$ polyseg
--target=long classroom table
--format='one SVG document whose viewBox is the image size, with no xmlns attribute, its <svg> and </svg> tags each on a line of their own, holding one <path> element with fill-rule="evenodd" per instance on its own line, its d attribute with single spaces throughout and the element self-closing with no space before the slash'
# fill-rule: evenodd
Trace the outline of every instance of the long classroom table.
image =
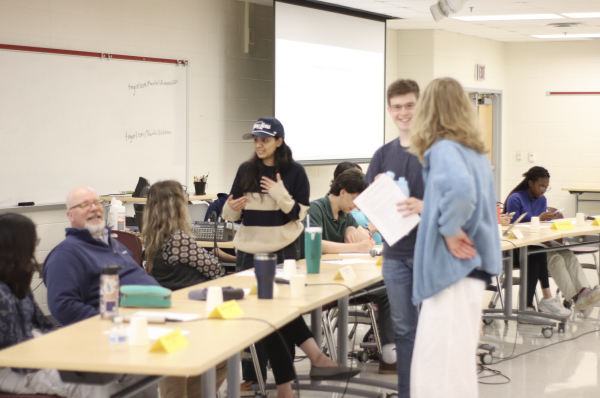
<svg viewBox="0 0 600 398">
<path fill-rule="evenodd" d="M 233 275 L 174 292 L 172 296 L 172 307 L 167 309 L 148 309 L 152 311 L 197 313 L 202 315 L 201 320 L 182 323 L 167 323 L 164 327 L 189 330 L 189 345 L 171 354 L 148 353 L 150 346 L 128 346 L 127 350 L 120 352 L 111 352 L 105 332 L 111 328 L 113 322 L 102 320 L 97 316 L 0 351 L 0 366 L 30 368 L 51 368 L 68 371 L 150 375 L 137 386 L 140 388 L 161 378 L 155 375 L 170 376 L 203 375 L 202 389 L 206 396 L 214 396 L 215 366 L 224 360 L 228 361 L 228 384 L 234 386 L 240 383 L 239 367 L 240 361 L 239 352 L 274 331 L 270 324 L 277 328 L 281 327 L 305 312 L 316 309 L 320 310 L 321 306 L 337 299 L 341 306 L 348 304 L 347 294 L 381 280 L 381 270 L 366 271 L 356 270 L 357 277 L 350 281 L 337 282 L 333 281 L 336 270 L 323 266 L 320 274 L 308 275 L 306 293 L 305 297 L 291 298 L 288 285 L 283 285 L 274 300 L 260 300 L 254 295 L 237 301 L 245 315 L 241 319 L 225 320 L 208 320 L 205 310 L 205 302 L 188 300 L 187 291 L 214 285 L 242 287 L 251 287 L 255 278 Z M 345 353 L 340 357 L 340 363 L 346 363 L 345 335 L 337 351 Z M 228 398 L 239 398 L 241 392 L 236 388 L 228 388 Z M 141 309 L 121 308 L 121 314 L 135 313 Z M 118 393 L 113 396 L 124 397 L 135 392 L 132 388 L 124 393 Z M 313 324 L 321 325 L 320 315 Z M 243 318 L 258 318 L 268 323 L 263 322 Z"/>
<path fill-rule="evenodd" d="M 541 223 L 540 230 L 532 231 L 528 223 L 521 223 L 516 227 L 524 234 L 522 239 L 509 238 L 505 236 L 501 236 L 501 250 L 509 252 L 509 257 L 504 259 L 504 270 L 505 274 L 504 289 L 504 310 L 488 309 L 484 310 L 483 319 L 513 321 L 520 319 L 536 324 L 553 327 L 557 325 L 554 321 L 559 321 L 559 331 L 563 331 L 567 318 L 555 315 L 526 311 L 527 262 L 528 255 L 533 253 L 557 251 L 582 246 L 588 246 L 598 243 L 600 249 L 600 241 L 559 247 L 543 248 L 527 248 L 529 246 L 563 238 L 586 235 L 600 234 L 600 226 L 594 226 L 591 221 L 587 221 L 582 225 L 577 225 L 574 219 L 560 219 L 554 221 L 571 221 L 574 225 L 574 229 L 562 230 L 556 230 L 550 229 L 552 223 Z M 518 310 L 512 311 L 512 280 L 513 264 L 512 257 L 514 249 L 520 249 L 519 256 L 521 270 L 520 275 Z"/>
</svg>

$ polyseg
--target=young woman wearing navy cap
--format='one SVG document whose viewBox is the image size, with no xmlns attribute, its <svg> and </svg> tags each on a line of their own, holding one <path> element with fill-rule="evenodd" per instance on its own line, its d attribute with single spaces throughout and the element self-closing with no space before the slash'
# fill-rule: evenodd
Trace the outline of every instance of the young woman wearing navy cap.
<svg viewBox="0 0 600 398">
<path fill-rule="evenodd" d="M 286 145 L 284 129 L 280 121 L 273 117 L 266 117 L 258 120 L 254 125 L 252 133 L 244 134 L 244 139 L 254 139 L 255 152 L 251 159 L 240 166 L 236 175 L 230 195 L 223 209 L 223 217 L 231 222 L 243 219 L 242 224 L 233 241 L 234 245 L 237 250 L 236 267 L 238 271 L 254 267 L 253 262 L 253 254 L 267 252 L 276 254 L 278 263 L 282 263 L 284 259 L 298 259 L 298 239 L 303 231 L 302 220 L 305 216 L 309 207 L 309 182 L 303 166 L 293 160 L 291 149 Z M 277 333 L 267 336 L 264 341 L 267 356 L 271 363 L 277 386 L 278 398 L 294 397 L 290 382 L 295 378 L 293 363 L 294 345 L 299 346 L 307 355 L 311 362 L 311 377 L 317 379 L 340 379 L 352 377 L 360 372 L 346 367 L 340 367 L 321 352 L 304 320 L 300 317 L 278 330 L 285 339 L 285 344 Z"/>
</svg>

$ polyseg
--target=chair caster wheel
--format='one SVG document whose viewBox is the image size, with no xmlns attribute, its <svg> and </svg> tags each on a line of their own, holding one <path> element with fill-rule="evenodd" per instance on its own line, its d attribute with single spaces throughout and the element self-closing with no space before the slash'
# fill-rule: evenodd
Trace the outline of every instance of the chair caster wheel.
<svg viewBox="0 0 600 398">
<path fill-rule="evenodd" d="M 485 325 L 491 325 L 493 323 L 493 319 L 484 319 L 482 320 Z"/>
<path fill-rule="evenodd" d="M 542 328 L 542 333 L 545 338 L 549 338 L 552 337 L 553 333 L 552 327 L 546 327 Z"/>
<path fill-rule="evenodd" d="M 566 322 L 565 324 L 565 322 L 561 322 L 560 324 L 559 322 L 558 328 L 558 332 L 561 333 L 565 333 Z"/>
<path fill-rule="evenodd" d="M 361 351 L 357 353 L 357 360 L 362 363 L 364 363 L 368 361 L 369 357 L 368 353 L 365 351 Z"/>
<path fill-rule="evenodd" d="M 492 363 L 492 355 L 489 353 L 481 353 L 480 355 L 479 353 L 480 359 L 482 364 L 487 365 Z"/>
<path fill-rule="evenodd" d="M 572 307 L 572 302 L 569 300 L 565 300 L 567 299 L 563 300 L 563 304 L 564 308 L 569 309 Z"/>
</svg>

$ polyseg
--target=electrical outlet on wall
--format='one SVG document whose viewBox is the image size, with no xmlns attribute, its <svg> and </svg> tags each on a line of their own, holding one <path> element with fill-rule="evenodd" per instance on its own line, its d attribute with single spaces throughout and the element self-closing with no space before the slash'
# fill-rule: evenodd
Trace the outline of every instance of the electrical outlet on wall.
<svg viewBox="0 0 600 398">
<path fill-rule="evenodd" d="M 536 160 L 536 153 L 534 152 L 529 152 L 529 162 L 535 162 Z"/>
</svg>

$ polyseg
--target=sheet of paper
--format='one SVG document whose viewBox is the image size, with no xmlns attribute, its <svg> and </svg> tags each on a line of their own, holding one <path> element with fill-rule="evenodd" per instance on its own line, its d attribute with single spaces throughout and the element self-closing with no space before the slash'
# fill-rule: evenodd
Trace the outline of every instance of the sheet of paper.
<svg viewBox="0 0 600 398">
<path fill-rule="evenodd" d="M 144 311 L 140 311 L 133 314 L 134 316 L 153 317 L 163 317 L 170 321 L 176 321 L 185 322 L 195 320 L 200 318 L 201 316 L 200 314 L 182 313 L 160 312 Z"/>
<path fill-rule="evenodd" d="M 329 260 L 323 260 L 321 261 L 334 264 L 347 265 L 357 264 L 366 263 L 375 263 L 376 261 L 377 260 L 360 259 L 354 258 L 356 259 L 349 259 Z"/>
<path fill-rule="evenodd" d="M 250 293 L 251 289 L 247 288 L 249 289 L 244 288 L 243 290 L 244 292 L 244 296 L 246 296 Z"/>
<path fill-rule="evenodd" d="M 147 331 L 149 340 L 157 340 L 161 337 L 175 330 L 170 328 L 158 327 L 148 326 Z M 181 330 L 182 335 L 187 335 L 192 332 L 185 330 Z M 126 330 L 129 337 L 131 327 L 127 327 Z M 109 334 L 110 330 L 102 332 L 105 334 Z"/>
<path fill-rule="evenodd" d="M 404 213 L 398 212 L 396 203 L 408 199 L 394 181 L 388 175 L 382 175 L 355 199 L 354 202 L 359 208 L 377 228 L 380 233 L 390 246 L 394 244 L 413 230 L 416 225 L 420 222 L 420 217 L 415 214 L 408 217 L 403 217 Z"/>
<path fill-rule="evenodd" d="M 369 256 L 369 253 L 338 253 L 338 255 L 343 256 L 356 256 L 360 255 L 363 256 Z"/>
<path fill-rule="evenodd" d="M 529 228 L 532 226 L 528 225 L 518 225 L 515 227 L 520 228 Z M 550 226 L 541 226 L 538 228 L 550 228 Z"/>
<path fill-rule="evenodd" d="M 237 276 L 244 276 L 255 277 L 255 273 L 253 269 L 251 270 L 247 270 L 234 274 Z M 284 276 L 283 270 L 276 269 L 276 277 L 280 277 L 283 278 Z"/>
</svg>

